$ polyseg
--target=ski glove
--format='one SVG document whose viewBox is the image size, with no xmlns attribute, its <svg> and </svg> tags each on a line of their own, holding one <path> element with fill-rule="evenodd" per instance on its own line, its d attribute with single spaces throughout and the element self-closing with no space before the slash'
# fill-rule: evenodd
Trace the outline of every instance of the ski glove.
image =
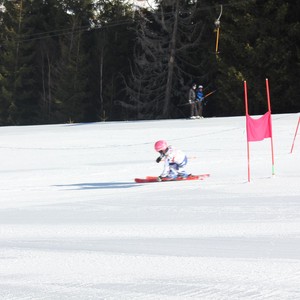
<svg viewBox="0 0 300 300">
<path fill-rule="evenodd" d="M 162 157 L 160 155 L 156 160 L 157 164 L 158 163 L 162 160 Z"/>
</svg>

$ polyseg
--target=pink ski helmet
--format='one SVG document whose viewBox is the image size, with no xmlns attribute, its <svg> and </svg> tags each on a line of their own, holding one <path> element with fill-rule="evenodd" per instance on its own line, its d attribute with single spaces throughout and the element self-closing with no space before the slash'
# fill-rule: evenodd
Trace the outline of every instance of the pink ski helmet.
<svg viewBox="0 0 300 300">
<path fill-rule="evenodd" d="M 154 147 L 157 152 L 166 150 L 168 147 L 167 142 L 164 140 L 160 140 L 156 142 L 154 146 Z"/>
</svg>

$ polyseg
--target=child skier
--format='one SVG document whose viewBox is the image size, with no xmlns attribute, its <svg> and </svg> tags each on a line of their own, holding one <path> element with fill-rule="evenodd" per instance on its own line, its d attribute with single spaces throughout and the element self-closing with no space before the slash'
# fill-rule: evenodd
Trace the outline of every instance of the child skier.
<svg viewBox="0 0 300 300">
<path fill-rule="evenodd" d="M 185 153 L 171 146 L 169 146 L 165 140 L 160 140 L 155 143 L 154 147 L 156 151 L 160 153 L 160 156 L 156 160 L 157 164 L 164 158 L 165 162 L 163 171 L 157 180 L 160 181 L 164 178 L 167 180 L 174 180 L 178 177 L 186 178 L 190 175 L 184 169 L 188 161 Z"/>
</svg>

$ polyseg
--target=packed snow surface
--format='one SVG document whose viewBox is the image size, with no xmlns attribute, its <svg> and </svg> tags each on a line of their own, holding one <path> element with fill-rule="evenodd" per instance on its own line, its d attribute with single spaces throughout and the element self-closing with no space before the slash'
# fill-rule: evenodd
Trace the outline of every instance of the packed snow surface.
<svg viewBox="0 0 300 300">
<path fill-rule="evenodd" d="M 0 127 L 0 152 L 1 158 L 0 183 L 0 299 L 98 299 L 181 299 L 300 299 L 300 132 L 296 138 L 293 153 L 290 152 L 298 120 L 299 114 L 272 115 L 274 156 L 274 176 L 272 170 L 271 139 L 250 143 L 250 181 L 248 183 L 245 117 L 212 118 L 197 120 L 169 120 L 33 126 Z M 194 181 L 136 184 L 134 178 L 160 174 L 164 164 L 155 162 L 154 141 L 164 138 L 172 145 L 185 151 L 189 159 L 187 170 L 194 174 L 211 173 L 210 177 L 202 181 Z"/>
</svg>

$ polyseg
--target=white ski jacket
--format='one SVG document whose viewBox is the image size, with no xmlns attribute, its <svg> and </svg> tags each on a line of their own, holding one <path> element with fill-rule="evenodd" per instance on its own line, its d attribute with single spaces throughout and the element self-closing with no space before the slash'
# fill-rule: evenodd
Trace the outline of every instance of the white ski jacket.
<svg viewBox="0 0 300 300">
<path fill-rule="evenodd" d="M 167 176 L 171 167 L 169 166 L 173 164 L 175 168 L 173 169 L 177 170 L 182 167 L 186 164 L 187 160 L 186 156 L 184 152 L 171 146 L 169 146 L 167 152 L 163 154 L 163 158 L 165 159 L 164 168 L 162 174 L 159 176 L 163 177 Z"/>
</svg>

